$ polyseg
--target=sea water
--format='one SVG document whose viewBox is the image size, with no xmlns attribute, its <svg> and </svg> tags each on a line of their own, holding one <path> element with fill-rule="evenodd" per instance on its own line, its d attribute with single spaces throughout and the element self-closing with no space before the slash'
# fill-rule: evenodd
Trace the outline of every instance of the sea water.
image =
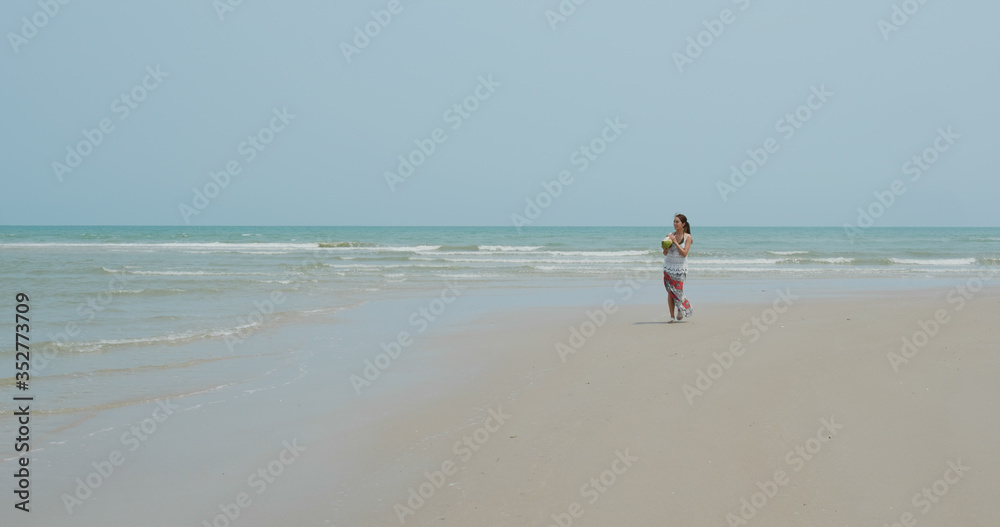
<svg viewBox="0 0 1000 527">
<path fill-rule="evenodd" d="M 396 335 L 396 326 L 388 322 L 378 338 L 368 336 L 381 314 L 358 315 L 372 305 L 403 306 L 385 320 L 405 320 L 410 312 L 449 284 L 466 289 L 504 291 L 488 301 L 517 303 L 519 297 L 554 305 L 586 301 L 590 297 L 571 292 L 607 286 L 624 277 L 658 277 L 663 260 L 659 241 L 673 229 L 666 227 L 553 227 L 549 228 L 471 227 L 0 227 L 0 309 L 9 312 L 3 330 L 11 343 L 16 293 L 30 297 L 31 392 L 46 402 L 37 406 L 49 430 L 71 428 L 106 409 L 201 393 L 218 393 L 222 399 L 295 382 L 307 374 L 312 356 L 356 354 Z M 694 299 L 721 301 L 760 284 L 800 284 L 814 290 L 908 288 L 949 283 L 996 269 L 1000 261 L 1000 228 L 872 228 L 849 235 L 839 228 L 765 228 L 695 227 L 689 261 L 688 292 Z M 281 337 L 305 326 L 322 326 L 326 332 L 322 342 Z M 14 423 L 11 412 L 1 413 L 0 426 L 6 438 Z M 0 385 L 16 393 L 13 370 L 0 375 Z M 13 348 L 0 349 L 2 364 L 13 364 Z M 335 380 L 346 386 L 351 371 L 343 371 Z M 354 356 L 343 364 L 359 365 Z"/>
</svg>

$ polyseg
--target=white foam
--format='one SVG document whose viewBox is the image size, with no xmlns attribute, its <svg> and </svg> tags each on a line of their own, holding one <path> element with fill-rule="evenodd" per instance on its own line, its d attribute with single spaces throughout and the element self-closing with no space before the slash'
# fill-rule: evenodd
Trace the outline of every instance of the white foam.
<svg viewBox="0 0 1000 527">
<path fill-rule="evenodd" d="M 478 249 L 482 251 L 518 252 L 534 251 L 542 248 L 542 246 L 514 246 L 492 245 L 479 245 Z"/>
<path fill-rule="evenodd" d="M 210 250 L 226 252 L 251 249 L 268 251 L 269 250 L 308 250 L 317 249 L 316 244 L 296 243 L 267 243 L 255 242 L 249 243 L 241 242 L 237 243 L 215 242 L 174 242 L 152 243 L 85 243 L 71 242 L 49 243 L 23 242 L 19 243 L 0 243 L 0 246 L 14 248 L 79 248 L 147 250 L 155 249 L 164 250 Z"/>
<path fill-rule="evenodd" d="M 606 256 L 610 257 L 615 256 L 647 256 L 653 253 L 655 252 L 651 249 L 652 250 L 636 250 L 614 251 L 545 251 L 543 254 L 562 256 Z M 656 252 L 660 252 L 658 249 Z"/>
<path fill-rule="evenodd" d="M 241 273 L 227 272 L 188 271 L 160 270 L 128 270 L 122 271 L 109 269 L 102 266 L 102 270 L 108 273 L 122 273 L 134 275 L 148 275 L 171 276 L 274 276 L 274 273 L 252 272 Z"/>
<path fill-rule="evenodd" d="M 471 279 L 475 280 L 477 279 L 494 278 L 501 277 L 501 275 L 492 273 L 442 273 L 435 275 L 440 277 L 452 279 Z"/>
<path fill-rule="evenodd" d="M 757 264 L 762 265 L 774 265 L 783 260 L 775 259 L 755 258 L 753 259 L 693 259 L 690 261 L 700 265 L 753 265 Z"/>
<path fill-rule="evenodd" d="M 88 353 L 102 350 L 112 346 L 133 346 L 155 344 L 163 344 L 180 343 L 207 338 L 213 338 L 224 337 L 236 334 L 241 330 L 257 326 L 258 324 L 251 323 L 232 327 L 201 331 L 192 331 L 147 337 L 115 339 L 109 339 L 87 342 L 83 342 L 68 344 L 52 343 L 57 347 L 67 347 L 79 353 Z"/>
<path fill-rule="evenodd" d="M 977 262 L 975 258 L 942 259 L 911 259 L 889 258 L 890 261 L 895 264 L 918 265 L 973 265 Z"/>
<path fill-rule="evenodd" d="M 415 246 L 403 246 L 399 247 L 391 246 L 365 247 L 358 247 L 342 248 L 345 249 L 379 251 L 402 252 L 424 252 L 438 250 L 441 246 L 439 245 L 419 245 Z"/>
<path fill-rule="evenodd" d="M 636 263 L 636 260 L 610 259 L 584 259 L 576 258 L 570 259 L 534 258 L 432 258 L 416 258 L 413 260 L 431 262 L 438 261 L 458 263 L 478 263 L 501 264 L 505 263 L 516 264 L 559 263 L 587 263 L 604 264 L 627 263 Z"/>
</svg>

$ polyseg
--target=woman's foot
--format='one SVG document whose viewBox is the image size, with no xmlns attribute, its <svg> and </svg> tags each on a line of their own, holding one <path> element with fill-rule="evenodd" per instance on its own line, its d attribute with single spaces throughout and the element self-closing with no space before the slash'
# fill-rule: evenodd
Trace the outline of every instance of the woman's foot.
<svg viewBox="0 0 1000 527">
<path fill-rule="evenodd" d="M 679 321 L 683 319 L 684 317 L 683 309 L 678 312 L 677 320 Z"/>
</svg>

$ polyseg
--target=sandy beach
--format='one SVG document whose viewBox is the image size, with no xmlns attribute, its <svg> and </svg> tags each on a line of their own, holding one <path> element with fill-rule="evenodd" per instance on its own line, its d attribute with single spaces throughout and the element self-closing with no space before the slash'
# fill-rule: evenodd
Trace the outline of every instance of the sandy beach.
<svg viewBox="0 0 1000 527">
<path fill-rule="evenodd" d="M 1000 290 L 963 278 L 950 287 L 822 296 L 801 294 L 794 287 L 767 287 L 732 303 L 697 301 L 692 319 L 670 324 L 654 280 L 578 294 L 594 301 L 558 306 L 514 302 L 527 296 L 467 288 L 439 324 L 406 347 L 375 383 L 356 394 L 349 375 L 362 371 L 359 357 L 321 352 L 351 345 L 372 351 L 414 307 L 428 303 L 425 296 L 375 303 L 340 322 L 353 328 L 360 341 L 330 340 L 333 327 L 321 317 L 308 324 L 280 325 L 259 332 L 246 345 L 275 371 L 261 380 L 105 410 L 67 430 L 45 435 L 33 468 L 35 512 L 17 525 L 126 525 L 139 518 L 146 525 L 252 526 L 549 525 L 980 525 L 1000 518 L 993 475 L 1000 469 L 995 443 L 999 338 L 991 326 L 1000 312 Z M 267 351 L 300 350 L 290 357 Z"/>
<path fill-rule="evenodd" d="M 1000 467 L 994 444 L 1000 430 L 995 418 L 998 338 L 991 325 L 1000 311 L 1000 290 L 964 291 L 936 290 L 834 299 L 796 298 L 794 290 L 771 291 L 771 301 L 731 305 L 699 305 L 692 320 L 667 325 L 664 305 L 615 306 L 602 325 L 586 326 L 600 308 L 522 311 L 437 340 L 442 363 L 479 365 L 478 372 L 440 396 L 358 430 L 342 440 L 356 453 L 354 483 L 337 505 L 335 525 L 854 525 L 985 524 L 1000 518 L 992 476 Z M 293 515 L 304 525 L 318 525 L 331 514 L 327 506 L 304 504 Z M 593 334 L 571 353 L 560 354 L 557 343 L 570 345 L 571 327 Z M 303 478 L 322 488 L 322 459 Z M 904 337 L 918 343 L 904 351 Z"/>
</svg>

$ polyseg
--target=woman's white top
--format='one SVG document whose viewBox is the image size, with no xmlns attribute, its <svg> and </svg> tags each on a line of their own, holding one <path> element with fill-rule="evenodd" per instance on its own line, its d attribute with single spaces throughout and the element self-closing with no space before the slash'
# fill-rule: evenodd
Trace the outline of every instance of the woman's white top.
<svg viewBox="0 0 1000 527">
<path fill-rule="evenodd" d="M 688 270 L 687 261 L 686 257 L 681 255 L 678 248 L 678 244 L 674 243 L 668 248 L 667 253 L 664 259 L 664 271 L 670 273 L 686 273 Z M 685 235 L 681 245 L 685 247 L 688 239 L 686 235 Z"/>
</svg>

